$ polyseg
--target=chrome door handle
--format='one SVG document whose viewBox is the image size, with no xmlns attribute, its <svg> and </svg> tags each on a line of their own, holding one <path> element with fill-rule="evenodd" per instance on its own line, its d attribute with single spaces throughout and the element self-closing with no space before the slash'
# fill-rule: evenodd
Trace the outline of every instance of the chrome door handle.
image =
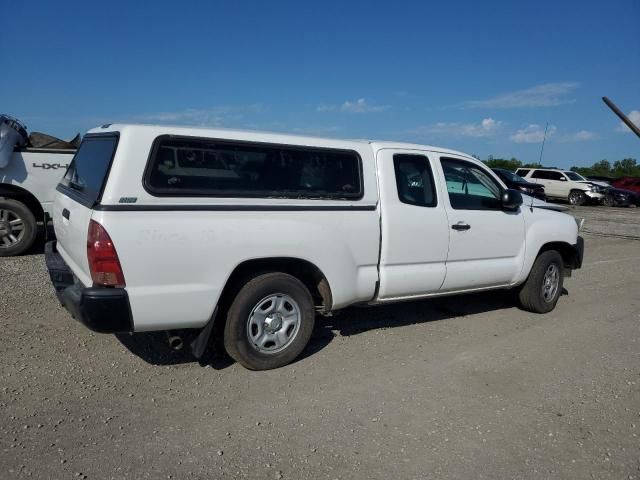
<svg viewBox="0 0 640 480">
<path fill-rule="evenodd" d="M 451 226 L 451 228 L 458 231 L 463 231 L 468 230 L 472 227 L 471 226 L 467 224 L 462 222 L 458 222 L 458 223 Z"/>
</svg>

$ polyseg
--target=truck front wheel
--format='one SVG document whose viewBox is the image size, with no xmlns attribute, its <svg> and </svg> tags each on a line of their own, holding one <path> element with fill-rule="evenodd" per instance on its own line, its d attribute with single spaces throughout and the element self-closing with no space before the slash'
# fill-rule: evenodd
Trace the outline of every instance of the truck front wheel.
<svg viewBox="0 0 640 480">
<path fill-rule="evenodd" d="M 563 289 L 563 260 L 560 254 L 554 250 L 549 250 L 540 254 L 535 261 L 528 278 L 519 291 L 519 298 L 522 308 L 528 311 L 536 313 L 546 313 L 554 309 Z"/>
<path fill-rule="evenodd" d="M 569 195 L 568 198 L 570 204 L 573 205 L 580 206 L 586 203 L 587 201 L 587 197 L 585 193 L 583 191 L 579 190 L 572 190 Z"/>
<path fill-rule="evenodd" d="M 227 313 L 224 335 L 224 346 L 230 356 L 245 367 L 252 370 L 265 370 L 277 368 L 289 364 L 300 354 L 307 344 L 312 333 L 315 319 L 315 311 L 312 297 L 305 285 L 295 277 L 284 273 L 267 273 L 251 279 L 237 294 Z"/>
<path fill-rule="evenodd" d="M 33 244 L 36 238 L 37 231 L 36 220 L 32 212 L 22 203 L 18 201 L 10 199 L 0 198 L 0 257 L 19 255 L 28 250 Z"/>
</svg>

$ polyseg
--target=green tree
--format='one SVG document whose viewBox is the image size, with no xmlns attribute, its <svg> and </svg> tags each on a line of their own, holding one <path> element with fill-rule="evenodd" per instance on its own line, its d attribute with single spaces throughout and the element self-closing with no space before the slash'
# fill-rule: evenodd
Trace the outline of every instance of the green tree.
<svg viewBox="0 0 640 480">
<path fill-rule="evenodd" d="M 607 159 L 594 163 L 591 169 L 593 175 L 604 176 L 613 176 L 613 173 L 611 164 Z"/>
<path fill-rule="evenodd" d="M 581 167 L 575 166 L 571 167 L 571 170 L 577 172 L 586 177 L 591 176 L 601 176 L 615 178 L 625 176 L 640 177 L 640 166 L 635 159 L 629 158 L 624 158 L 626 159 L 616 161 L 612 164 L 607 160 L 602 160 L 595 163 L 589 167 Z"/>
<path fill-rule="evenodd" d="M 490 155 L 486 161 L 483 162 L 489 167 L 492 168 L 500 168 L 504 169 L 515 172 L 514 171 L 522 166 L 522 164 L 519 160 L 515 158 L 507 159 L 495 158 Z"/>
<path fill-rule="evenodd" d="M 602 160 L 595 163 L 589 167 L 584 167 L 572 166 L 571 170 L 581 174 L 586 177 L 590 176 L 594 176 L 613 177 L 614 173 L 610 162 L 606 160 Z"/>
<path fill-rule="evenodd" d="M 640 176 L 640 165 L 638 165 L 636 160 L 631 158 L 625 158 L 625 159 L 614 162 L 613 168 L 613 172 L 615 176 Z"/>
<path fill-rule="evenodd" d="M 592 167 L 582 167 L 572 166 L 570 170 L 574 172 L 576 172 L 583 176 L 587 177 L 588 176 L 594 175 Z"/>
</svg>

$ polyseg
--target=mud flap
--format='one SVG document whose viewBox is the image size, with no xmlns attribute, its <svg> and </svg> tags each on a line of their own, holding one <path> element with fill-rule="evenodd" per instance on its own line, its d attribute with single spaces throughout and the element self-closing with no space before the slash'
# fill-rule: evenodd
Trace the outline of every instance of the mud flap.
<svg viewBox="0 0 640 480">
<path fill-rule="evenodd" d="M 209 345 L 209 342 L 214 325 L 218 310 L 217 305 L 211 318 L 205 326 L 200 332 L 198 336 L 192 341 L 190 345 L 192 353 L 197 359 L 201 359 Z"/>
</svg>

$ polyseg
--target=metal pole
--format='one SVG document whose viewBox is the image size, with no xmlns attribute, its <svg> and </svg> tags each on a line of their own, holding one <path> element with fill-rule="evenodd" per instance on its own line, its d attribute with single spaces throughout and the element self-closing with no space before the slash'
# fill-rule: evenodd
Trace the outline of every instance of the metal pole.
<svg viewBox="0 0 640 480">
<path fill-rule="evenodd" d="M 611 100 L 606 97 L 602 97 L 602 99 L 607 106 L 631 129 L 639 138 L 640 136 L 640 128 L 633 123 Z"/>
</svg>

